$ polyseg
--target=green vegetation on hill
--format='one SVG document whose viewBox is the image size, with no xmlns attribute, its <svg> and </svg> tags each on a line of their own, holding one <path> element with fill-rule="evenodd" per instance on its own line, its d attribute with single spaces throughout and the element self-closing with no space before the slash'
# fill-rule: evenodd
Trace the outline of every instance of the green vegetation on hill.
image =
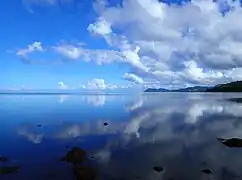
<svg viewBox="0 0 242 180">
<path fill-rule="evenodd" d="M 231 82 L 229 83 L 216 85 L 216 86 L 212 88 L 209 88 L 205 91 L 208 92 L 242 92 L 242 81 L 234 81 L 236 82 Z"/>
</svg>

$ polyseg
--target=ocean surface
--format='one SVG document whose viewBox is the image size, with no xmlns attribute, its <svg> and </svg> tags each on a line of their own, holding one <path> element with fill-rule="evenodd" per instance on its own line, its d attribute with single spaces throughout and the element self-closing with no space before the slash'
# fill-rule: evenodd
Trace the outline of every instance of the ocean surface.
<svg viewBox="0 0 242 180">
<path fill-rule="evenodd" d="M 0 95 L 0 158 L 0 180 L 7 180 L 74 180 L 78 178 L 73 169 L 73 165 L 60 159 L 76 146 L 86 152 L 84 166 L 89 166 L 95 174 L 95 179 L 108 180 L 132 180 L 136 179 L 153 180 L 216 180 L 242 179 L 242 148 L 230 148 L 221 143 L 217 138 L 229 138 L 233 137 L 242 138 L 242 103 L 229 100 L 233 98 L 242 98 L 242 94 L 230 93 L 149 93 L 151 94 L 113 95 L 45 95 L 41 94 L 27 95 Z M 15 167 L 16 172 L 5 173 L 6 167 Z M 83 180 L 91 180 L 90 176 L 83 176 Z"/>
</svg>

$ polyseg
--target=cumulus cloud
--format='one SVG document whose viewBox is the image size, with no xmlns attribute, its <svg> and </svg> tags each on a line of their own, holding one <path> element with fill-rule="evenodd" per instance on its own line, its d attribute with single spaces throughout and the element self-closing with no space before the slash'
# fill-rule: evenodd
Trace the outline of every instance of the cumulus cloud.
<svg viewBox="0 0 242 180">
<path fill-rule="evenodd" d="M 88 81 L 86 88 L 89 89 L 106 89 L 106 85 L 104 79 L 98 79 L 96 78 L 90 81 Z"/>
<path fill-rule="evenodd" d="M 88 27 L 88 31 L 89 31 L 95 34 L 103 35 L 110 34 L 112 31 L 110 24 L 106 21 L 104 19 L 100 18 L 98 22 L 95 24 L 90 24 Z"/>
<path fill-rule="evenodd" d="M 44 48 L 41 42 L 35 42 L 29 45 L 25 48 L 20 49 L 15 52 L 18 57 L 20 57 L 20 59 L 23 63 L 28 64 L 40 64 L 47 65 L 51 64 L 55 65 L 62 64 L 63 62 L 63 60 L 59 59 L 52 60 L 48 59 L 36 59 L 31 56 L 34 54 L 47 52 L 45 51 L 49 49 L 48 48 Z"/>
<path fill-rule="evenodd" d="M 53 48 L 55 52 L 70 60 L 82 60 L 86 62 L 94 61 L 95 62 L 99 65 L 105 65 L 113 63 L 124 63 L 129 65 L 135 69 L 139 70 L 139 69 L 146 72 L 148 70 L 144 65 L 140 63 L 140 60 L 138 55 L 139 47 L 134 48 L 130 49 L 125 49 L 124 51 L 110 50 L 102 50 L 98 49 L 94 50 L 85 48 L 74 44 L 60 44 L 62 45 L 54 46 Z M 96 34 L 97 33 L 102 33 L 97 30 Z M 95 28 L 97 28 L 100 26 L 96 25 L 99 26 Z M 102 31 L 104 30 L 99 30 Z"/>
<path fill-rule="evenodd" d="M 222 1 L 196 0 L 180 5 L 168 5 L 157 0 L 124 0 L 121 6 L 111 6 L 106 2 L 100 0 L 101 4 L 95 3 L 95 8 L 99 14 L 99 17 L 95 23 L 89 25 L 88 29 L 91 33 L 98 34 L 104 38 L 109 45 L 118 49 L 132 66 L 136 70 L 136 74 L 148 77 L 152 77 L 164 84 L 190 83 L 191 84 L 212 84 L 227 80 L 238 79 L 242 76 L 236 73 L 236 77 L 230 74 L 234 74 L 242 65 L 242 60 L 240 54 L 241 38 L 238 32 L 242 30 L 241 23 L 234 23 L 242 15 L 241 7 L 238 0 L 234 1 Z"/>
<path fill-rule="evenodd" d="M 94 50 L 86 49 L 80 46 L 72 44 L 63 44 L 53 47 L 54 51 L 57 53 L 70 60 L 80 60 L 80 59 L 86 62 L 94 61 L 99 65 L 108 64 L 112 63 L 116 61 L 122 61 L 122 58 L 120 52 L 112 50 Z"/>
<path fill-rule="evenodd" d="M 92 80 L 87 82 L 87 84 L 80 86 L 85 89 L 95 90 L 99 90 L 112 89 L 116 89 L 117 87 L 116 85 L 112 84 L 106 84 L 104 79 L 95 78 L 93 79 Z"/>
<path fill-rule="evenodd" d="M 136 84 L 143 84 L 143 79 L 142 78 L 137 76 L 137 75 L 130 73 L 125 73 L 123 77 L 123 79 L 130 81 Z"/>
<path fill-rule="evenodd" d="M 140 77 L 144 80 L 149 79 L 156 81 L 155 86 L 168 86 L 179 87 L 185 84 L 196 85 L 208 85 L 217 84 L 229 81 L 240 80 L 242 77 L 242 36 L 240 32 L 242 31 L 242 23 L 237 21 L 242 17 L 242 9 L 239 0 L 220 0 L 216 1 L 208 0 L 192 0 L 185 3 L 169 5 L 163 2 L 156 0 L 123 0 L 119 6 L 110 4 L 108 0 L 99 0 L 94 3 L 94 9 L 97 15 L 96 21 L 89 25 L 87 29 L 94 38 L 98 36 L 103 38 L 109 47 L 108 49 L 97 49 L 95 50 L 86 48 L 81 45 L 69 44 L 64 44 L 54 45 L 53 50 L 66 59 L 73 60 L 83 60 L 87 62 L 93 61 L 100 65 L 107 65 L 111 63 L 124 63 L 130 66 L 132 74 L 132 80 L 138 79 L 134 77 Z M 17 53 L 22 56 L 34 51 L 42 51 L 43 49 L 35 47 L 33 51 L 28 48 Z M 54 4 L 58 1 L 46 1 L 45 3 Z M 141 84 L 150 85 L 145 82 Z M 131 80 L 130 74 L 128 79 Z M 142 81 L 134 81 L 139 83 Z"/>
<path fill-rule="evenodd" d="M 68 89 L 68 85 L 67 85 L 63 82 L 59 82 L 58 85 L 59 85 L 59 89 Z"/>
<path fill-rule="evenodd" d="M 28 46 L 27 48 L 18 50 L 16 53 L 18 56 L 23 56 L 21 57 L 27 58 L 27 55 L 34 52 L 39 52 L 37 51 L 41 52 L 44 51 L 43 46 L 42 48 L 42 43 L 40 42 L 35 42 L 29 45 Z"/>
</svg>

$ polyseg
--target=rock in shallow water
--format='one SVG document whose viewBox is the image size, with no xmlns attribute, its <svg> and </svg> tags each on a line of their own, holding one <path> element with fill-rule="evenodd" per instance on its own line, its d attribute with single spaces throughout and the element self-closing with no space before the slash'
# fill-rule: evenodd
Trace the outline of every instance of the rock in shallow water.
<svg viewBox="0 0 242 180">
<path fill-rule="evenodd" d="M 232 138 L 228 139 L 218 138 L 218 142 L 219 141 L 226 146 L 232 148 L 233 147 L 242 148 L 242 139 L 236 138 Z"/>
<path fill-rule="evenodd" d="M 15 173 L 18 172 L 20 167 L 18 166 L 3 166 L 5 167 L 0 167 L 0 175 L 9 174 Z"/>
<path fill-rule="evenodd" d="M 76 147 L 71 150 L 67 152 L 67 153 L 61 160 L 65 161 L 69 163 L 71 163 L 72 167 L 73 174 L 74 174 L 77 180 L 95 180 L 97 173 L 96 169 L 95 169 L 91 166 L 87 166 L 83 165 L 83 163 L 85 159 L 87 153 L 86 152 L 86 151 L 77 147 Z"/>
<path fill-rule="evenodd" d="M 97 174 L 95 170 L 94 169 L 94 168 L 87 166 L 77 166 L 73 168 L 73 171 L 75 175 L 77 180 L 93 180 L 95 179 Z"/>
<path fill-rule="evenodd" d="M 2 156 L 0 156 L 0 162 L 4 162 L 3 163 L 8 161 L 9 160 L 8 157 Z"/>
<path fill-rule="evenodd" d="M 203 169 L 202 172 L 206 174 L 211 174 L 213 172 L 211 170 L 207 169 Z"/>
<path fill-rule="evenodd" d="M 72 150 L 68 151 L 66 155 L 60 159 L 63 161 L 64 161 L 75 164 L 77 163 L 81 163 L 83 162 L 86 155 L 86 151 L 83 150 L 77 147 L 74 147 Z"/>
<path fill-rule="evenodd" d="M 163 167 L 159 166 L 154 166 L 153 168 L 156 172 L 160 172 L 163 171 Z"/>
</svg>

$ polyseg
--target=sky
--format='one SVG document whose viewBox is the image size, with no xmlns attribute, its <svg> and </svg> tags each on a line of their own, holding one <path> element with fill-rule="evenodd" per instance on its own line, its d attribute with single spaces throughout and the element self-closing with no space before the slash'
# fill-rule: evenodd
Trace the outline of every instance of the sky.
<svg viewBox="0 0 242 180">
<path fill-rule="evenodd" d="M 242 80 L 242 24 L 242 8 L 239 0 L 162 0 L 50 0 L 9 0 L 0 2 L 0 78 L 0 89 L 70 89 L 101 90 L 159 88 L 176 88 L 199 85 L 209 86 L 232 81 Z"/>
</svg>

